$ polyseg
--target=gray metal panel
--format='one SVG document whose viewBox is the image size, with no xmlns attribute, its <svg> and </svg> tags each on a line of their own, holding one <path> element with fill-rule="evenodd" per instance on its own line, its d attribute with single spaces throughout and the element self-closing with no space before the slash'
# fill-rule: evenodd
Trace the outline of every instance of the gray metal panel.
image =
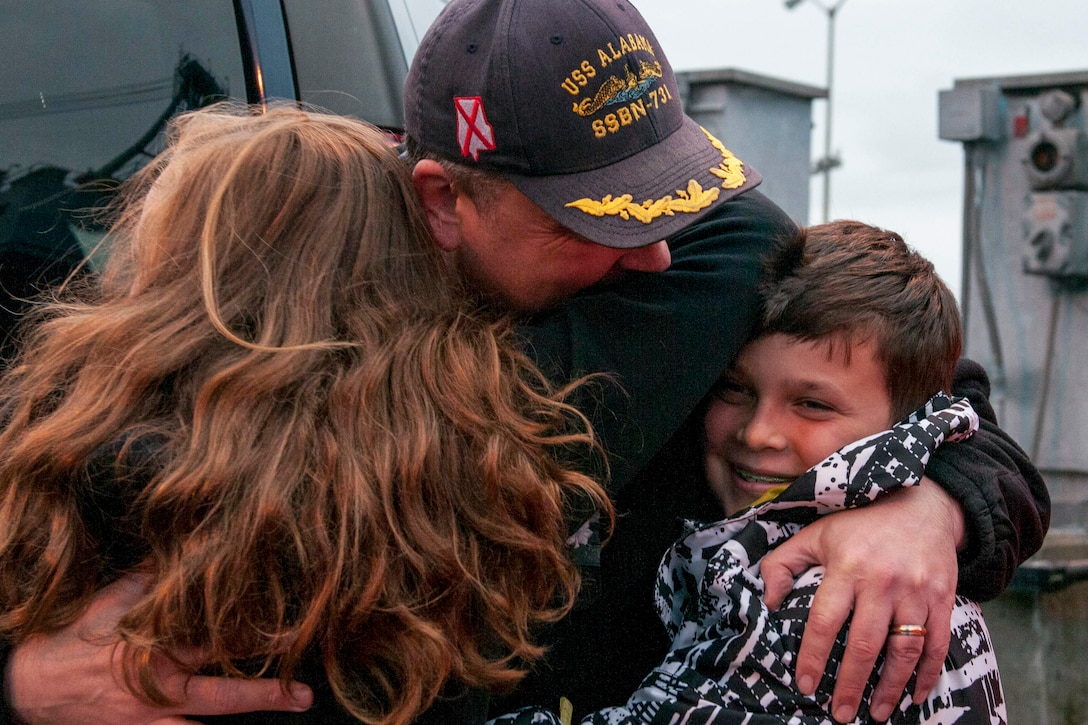
<svg viewBox="0 0 1088 725">
<path fill-rule="evenodd" d="M 702 85 L 745 85 L 772 91 L 778 94 L 806 99 L 827 98 L 827 89 L 733 68 L 687 71 L 678 74 L 691 86 Z"/>
<path fill-rule="evenodd" d="M 955 80 L 954 87 L 958 88 L 977 84 L 994 85 L 1004 91 L 1036 91 L 1069 86 L 1080 86 L 1088 84 L 1088 71 L 1073 71 L 1015 76 L 1003 76 L 960 79 Z"/>
<path fill-rule="evenodd" d="M 1018 90 L 1004 94 L 1006 135 L 1002 142 L 968 142 L 967 228 L 964 257 L 965 277 L 963 306 L 966 330 L 966 355 L 984 364 L 993 379 L 993 398 L 1002 426 L 1029 452 L 1044 475 L 1061 472 L 1068 506 L 1054 508 L 1054 524 L 1085 526 L 1083 502 L 1088 502 L 1088 365 L 1088 294 L 1080 280 L 1024 272 L 1031 251 L 1027 243 L 1033 221 L 1031 211 L 1040 193 L 1031 188 L 1025 162 L 1038 129 L 1050 127 L 1039 111 L 1040 90 L 1028 94 L 1022 89 L 1035 86 L 1013 84 Z M 1080 91 L 1080 108 L 1063 123 L 1070 128 L 1084 128 L 1088 85 Z M 1079 219 L 1068 227 L 1073 235 L 1084 236 L 1085 220 Z M 1086 204 L 1072 204 L 1073 214 L 1085 214 Z M 1072 244 L 1088 245 L 1088 239 L 1075 239 Z M 1023 126 L 1018 134 L 1013 128 L 1018 122 Z M 1069 191 L 1064 193 L 1078 195 L 1088 192 Z M 1077 76 L 1088 82 L 1088 73 Z"/>
<path fill-rule="evenodd" d="M 999 90 L 1002 126 L 998 135 L 989 130 L 982 106 L 972 108 L 957 132 L 942 124 L 942 138 L 964 140 L 965 156 L 964 280 L 961 303 L 965 319 L 966 355 L 984 364 L 993 382 L 992 398 L 1000 423 L 1031 455 L 1047 483 L 1052 502 L 1051 526 L 1042 550 L 1017 572 L 1017 578 L 1033 585 L 1004 595 L 984 607 L 1002 676 L 1010 723 L 1086 722 L 1088 671 L 1084 666 L 1088 635 L 1088 584 L 1068 575 L 1088 561 L 1088 354 L 1088 289 L 1085 282 L 1066 273 L 1077 270 L 1088 242 L 1088 192 L 1074 188 L 1079 174 L 1069 174 L 1055 190 L 1029 173 L 1032 146 L 1045 134 L 1087 128 L 1088 72 L 956 81 L 952 94 L 956 100 L 969 99 L 976 88 Z M 1045 224 L 1065 235 L 1073 265 L 1063 265 L 1048 251 L 1028 246 Z M 1074 112 L 1057 120 L 1042 97 L 1060 90 L 1077 98 Z M 1066 151 L 1082 155 L 1073 143 Z"/>
<path fill-rule="evenodd" d="M 1002 98 L 996 85 L 973 85 L 964 87 L 959 87 L 939 93 L 939 139 L 957 141 L 998 140 L 1003 136 Z"/>
</svg>

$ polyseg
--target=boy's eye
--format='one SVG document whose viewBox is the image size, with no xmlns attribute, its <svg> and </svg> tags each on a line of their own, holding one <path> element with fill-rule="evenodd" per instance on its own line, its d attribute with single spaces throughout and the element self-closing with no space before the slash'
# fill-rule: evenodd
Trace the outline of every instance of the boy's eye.
<svg viewBox="0 0 1088 725">
<path fill-rule="evenodd" d="M 742 404 L 750 395 L 750 390 L 736 379 L 728 377 L 722 377 L 715 385 L 712 392 L 715 397 L 724 402 L 732 404 Z"/>
<path fill-rule="evenodd" d="M 805 410 L 812 413 L 823 414 L 835 412 L 835 408 L 831 405 L 819 400 L 811 399 L 805 399 L 800 401 L 799 402 L 799 406 Z"/>
</svg>

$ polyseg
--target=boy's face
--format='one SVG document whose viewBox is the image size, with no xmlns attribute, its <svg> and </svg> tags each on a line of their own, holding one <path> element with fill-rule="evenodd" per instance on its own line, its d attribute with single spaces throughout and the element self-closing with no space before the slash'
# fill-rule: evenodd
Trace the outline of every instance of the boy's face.
<svg viewBox="0 0 1088 725">
<path fill-rule="evenodd" d="M 873 341 L 853 342 L 844 338 L 807 342 L 775 332 L 757 339 L 743 348 L 735 365 L 719 379 L 704 421 L 706 449 L 705 465 L 708 481 L 729 514 L 747 506 L 771 488 L 786 484 L 844 445 L 886 429 L 893 424 L 891 401 L 883 367 L 877 358 Z"/>
</svg>

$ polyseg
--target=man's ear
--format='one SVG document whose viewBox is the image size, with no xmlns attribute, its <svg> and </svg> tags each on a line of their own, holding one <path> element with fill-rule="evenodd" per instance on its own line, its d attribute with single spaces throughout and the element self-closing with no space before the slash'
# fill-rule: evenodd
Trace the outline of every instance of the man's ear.
<svg viewBox="0 0 1088 725">
<path fill-rule="evenodd" d="M 459 246 L 461 238 L 459 225 L 456 209 L 457 195 L 446 172 L 438 162 L 431 159 L 423 159 L 417 162 L 412 172 L 413 182 L 424 209 L 433 234 L 440 247 L 445 251 L 453 251 Z"/>
</svg>

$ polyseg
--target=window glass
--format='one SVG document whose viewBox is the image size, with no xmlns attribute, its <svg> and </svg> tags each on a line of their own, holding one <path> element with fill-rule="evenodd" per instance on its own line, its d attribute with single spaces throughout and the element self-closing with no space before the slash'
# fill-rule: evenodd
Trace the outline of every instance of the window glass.
<svg viewBox="0 0 1088 725">
<path fill-rule="evenodd" d="M 311 0 L 286 0 L 283 4 L 290 36 L 300 94 L 303 101 L 334 112 L 363 119 L 387 129 L 400 129 L 403 124 L 403 84 L 408 67 L 390 4 L 404 4 L 402 0 L 322 0 L 320 13 L 314 12 Z"/>
<path fill-rule="evenodd" d="M 410 62 L 424 34 L 446 4 L 446 0 L 389 0 L 389 6 L 392 11 L 406 59 Z"/>
<path fill-rule="evenodd" d="M 109 187 L 131 175 L 161 149 L 164 121 L 181 110 L 202 106 L 223 96 L 246 97 L 233 3 L 213 0 L 0 0 L 0 183 L 0 338 L 5 336 L 22 303 L 36 288 L 61 281 L 97 242 L 101 234 L 84 210 L 101 204 L 109 195 Z"/>
</svg>

